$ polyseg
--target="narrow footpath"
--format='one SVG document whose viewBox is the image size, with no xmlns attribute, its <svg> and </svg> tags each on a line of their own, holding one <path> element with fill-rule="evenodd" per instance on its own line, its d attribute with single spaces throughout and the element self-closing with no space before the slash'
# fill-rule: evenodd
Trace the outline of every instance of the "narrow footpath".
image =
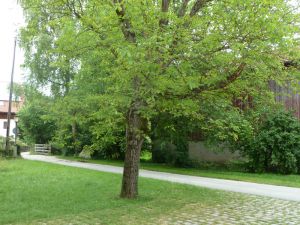
<svg viewBox="0 0 300 225">
<path fill-rule="evenodd" d="M 281 186 L 261 184 L 254 183 L 221 179 L 199 177 L 195 176 L 183 175 L 161 172 L 152 171 L 146 170 L 140 170 L 139 175 L 141 177 L 149 178 L 167 181 L 172 182 L 192 185 L 214 189 L 242 193 L 271 197 L 280 199 L 300 202 L 300 188 L 296 188 Z M 56 158 L 55 156 L 35 155 L 31 155 L 27 152 L 23 152 L 21 156 L 25 159 L 30 160 L 40 161 L 57 164 L 94 170 L 105 172 L 120 174 L 123 172 L 123 168 L 121 167 L 105 165 L 73 161 Z"/>
</svg>

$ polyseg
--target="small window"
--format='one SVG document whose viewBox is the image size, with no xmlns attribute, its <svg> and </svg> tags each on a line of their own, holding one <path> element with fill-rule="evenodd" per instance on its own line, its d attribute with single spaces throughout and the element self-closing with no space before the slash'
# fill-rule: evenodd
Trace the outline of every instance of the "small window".
<svg viewBox="0 0 300 225">
<path fill-rule="evenodd" d="M 4 121 L 3 125 L 3 129 L 7 129 L 7 121 Z"/>
</svg>

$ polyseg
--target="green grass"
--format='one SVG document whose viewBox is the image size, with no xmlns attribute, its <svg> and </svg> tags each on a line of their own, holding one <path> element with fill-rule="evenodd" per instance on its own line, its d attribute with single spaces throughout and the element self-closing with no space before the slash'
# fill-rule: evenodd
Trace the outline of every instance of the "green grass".
<svg viewBox="0 0 300 225">
<path fill-rule="evenodd" d="M 210 207 L 217 204 L 225 203 L 228 198 L 227 193 L 219 191 L 212 190 L 148 179 L 140 179 L 140 194 L 138 198 L 134 200 L 125 200 L 118 197 L 121 183 L 121 175 L 107 173 L 40 162 L 17 159 L 18 160 L 0 160 L 0 224 L 36 224 L 39 222 L 50 224 L 95 224 L 100 221 L 103 224 L 146 224 L 152 221 L 152 224 L 157 224 L 159 220 L 189 205 L 197 204 L 201 204 L 201 207 Z M 191 206 L 189 210 L 194 210 Z"/>
<path fill-rule="evenodd" d="M 269 174 L 265 173 L 259 174 L 243 172 L 230 171 L 225 169 L 210 169 L 188 168 L 179 168 L 166 165 L 146 162 L 141 162 L 141 168 L 148 170 L 166 172 L 180 174 L 196 176 L 216 178 L 250 182 L 268 184 L 284 186 L 295 187 L 300 187 L 300 175 L 289 175 Z M 117 166 L 123 166 L 123 161 L 103 160 L 92 160 L 94 159 L 87 160 L 83 160 L 79 158 L 73 157 L 59 157 L 61 158 L 78 161 L 89 162 L 99 164 L 103 164 Z"/>
</svg>

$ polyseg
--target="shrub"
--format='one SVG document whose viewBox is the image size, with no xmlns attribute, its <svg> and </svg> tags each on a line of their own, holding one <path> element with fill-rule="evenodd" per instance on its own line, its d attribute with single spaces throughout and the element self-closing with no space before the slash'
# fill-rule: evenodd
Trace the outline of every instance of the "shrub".
<svg viewBox="0 0 300 225">
<path fill-rule="evenodd" d="M 249 163 L 250 169 L 254 172 L 275 172 L 285 174 L 295 173 L 300 172 L 300 123 L 291 113 L 284 110 L 279 110 L 279 111 L 265 115 L 260 118 L 260 122 L 252 139 L 247 139 L 247 143 L 240 143 L 240 146 L 244 153 L 249 159 Z"/>
<path fill-rule="evenodd" d="M 188 158 L 188 149 L 187 151 L 188 146 L 183 144 L 179 145 L 181 144 L 175 143 L 178 145 L 176 145 L 172 143 L 161 139 L 158 139 L 153 142 L 152 149 L 152 161 L 156 163 L 166 163 L 170 165 L 178 166 L 183 167 L 181 166 L 186 166 L 190 164 L 190 162 Z"/>
<path fill-rule="evenodd" d="M 28 143 L 42 143 L 40 144 L 48 143 L 52 138 L 56 130 L 56 126 L 54 120 L 48 118 L 49 113 L 47 108 L 40 104 L 28 104 L 20 110 L 18 114 L 20 121 L 19 123 L 20 133 L 23 139 Z"/>
<path fill-rule="evenodd" d="M 14 151 L 18 150 L 16 148 L 17 146 L 15 144 L 13 139 L 11 138 L 9 138 L 9 148 L 7 153 L 6 151 L 5 144 L 6 139 L 5 138 L 0 136 L 0 157 L 14 157 L 15 155 L 14 156 Z"/>
<path fill-rule="evenodd" d="M 151 147 L 149 145 L 149 149 L 151 148 L 152 152 L 152 161 L 156 163 L 166 163 L 170 165 L 181 166 L 187 166 L 191 163 L 188 157 L 188 135 L 190 131 L 191 122 L 188 118 L 184 117 L 175 117 L 168 113 L 162 113 L 152 119 L 151 124 L 152 131 L 151 138 Z"/>
</svg>

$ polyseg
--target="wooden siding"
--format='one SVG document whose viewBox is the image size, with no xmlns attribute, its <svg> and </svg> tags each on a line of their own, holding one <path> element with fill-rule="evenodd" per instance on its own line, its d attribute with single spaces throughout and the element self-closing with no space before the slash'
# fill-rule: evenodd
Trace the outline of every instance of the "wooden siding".
<svg viewBox="0 0 300 225">
<path fill-rule="evenodd" d="M 286 109 L 294 111 L 294 115 L 299 119 L 300 119 L 300 93 L 296 92 L 294 92 L 289 83 L 286 83 L 285 87 L 283 87 L 275 83 L 277 82 L 274 81 L 269 81 L 269 86 L 271 90 L 275 93 L 275 98 L 276 102 L 280 102 L 280 103 L 284 104 L 284 105 Z"/>
</svg>

